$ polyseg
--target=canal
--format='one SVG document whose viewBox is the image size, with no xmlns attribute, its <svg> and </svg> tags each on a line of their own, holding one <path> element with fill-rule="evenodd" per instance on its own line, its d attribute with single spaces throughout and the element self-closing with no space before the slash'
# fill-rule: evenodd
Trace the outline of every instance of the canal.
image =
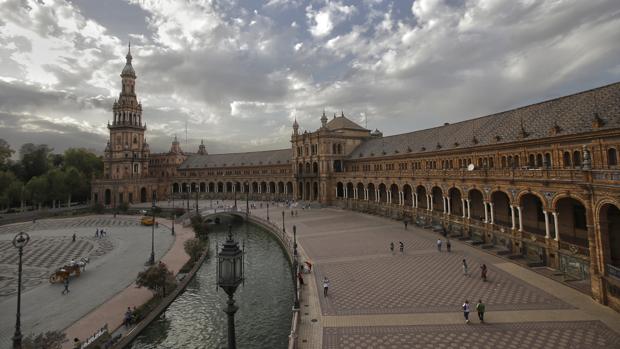
<svg viewBox="0 0 620 349">
<path fill-rule="evenodd" d="M 217 242 L 220 247 L 227 235 L 228 224 L 232 225 L 233 236 L 241 245 L 245 244 L 245 282 L 235 293 L 236 305 L 240 307 L 235 316 L 237 348 L 286 348 L 291 325 L 293 300 L 293 289 L 290 266 L 284 252 L 275 237 L 260 227 L 229 216 L 220 216 L 222 223 L 210 225 L 209 238 L 210 247 L 209 257 L 185 290 L 158 319 L 153 322 L 136 338 L 131 347 L 135 349 L 154 348 L 225 348 L 227 338 L 226 315 L 223 311 L 227 297 L 224 291 L 216 288 L 216 268 L 215 254 Z"/>
</svg>

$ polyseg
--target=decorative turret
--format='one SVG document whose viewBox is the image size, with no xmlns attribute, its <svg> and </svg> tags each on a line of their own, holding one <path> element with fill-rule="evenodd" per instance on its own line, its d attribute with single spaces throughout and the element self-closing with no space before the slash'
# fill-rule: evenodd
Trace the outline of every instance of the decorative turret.
<svg viewBox="0 0 620 349">
<path fill-rule="evenodd" d="M 206 147 L 203 140 L 201 140 L 201 145 L 200 143 L 199 148 L 197 154 L 202 155 L 206 155 L 208 154 L 206 148 Z"/>
<path fill-rule="evenodd" d="M 170 152 L 171 153 L 179 154 L 183 154 L 183 152 L 180 146 L 180 144 L 178 140 L 176 134 L 171 145 Z"/>
<path fill-rule="evenodd" d="M 294 135 L 298 135 L 299 124 L 298 123 L 296 119 L 296 117 L 293 124 L 293 133 Z"/>
<path fill-rule="evenodd" d="M 373 137 L 379 137 L 377 138 L 383 137 L 383 133 L 377 129 L 374 130 L 374 131 L 369 134 Z"/>
<path fill-rule="evenodd" d="M 141 115 L 142 117 L 142 108 L 141 103 L 138 102 L 135 91 L 135 84 L 136 76 L 135 71 L 132 65 L 132 57 L 129 44 L 128 52 L 126 58 L 126 63 L 121 73 L 122 83 L 122 88 L 118 100 L 115 100 L 113 107 L 113 121 L 112 126 L 128 126 L 146 128 L 142 124 Z"/>
<path fill-rule="evenodd" d="M 322 127 L 325 127 L 327 123 L 328 119 L 326 116 L 325 111 L 324 109 L 323 112 L 322 116 L 320 120 L 321 120 L 321 123 Z"/>
</svg>

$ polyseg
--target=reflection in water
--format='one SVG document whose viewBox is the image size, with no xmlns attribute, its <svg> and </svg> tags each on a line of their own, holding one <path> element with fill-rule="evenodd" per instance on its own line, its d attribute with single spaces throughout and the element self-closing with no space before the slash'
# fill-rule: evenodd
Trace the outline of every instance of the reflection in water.
<svg viewBox="0 0 620 349">
<path fill-rule="evenodd" d="M 170 306 L 165 313 L 147 327 L 132 344 L 132 348 L 218 348 L 225 347 L 227 338 L 226 315 L 223 311 L 227 297 L 224 291 L 216 289 L 215 260 L 216 243 L 225 241 L 228 223 L 232 224 L 235 238 L 242 246 L 245 241 L 245 284 L 239 287 L 234 297 L 239 308 L 235 316 L 237 347 L 242 348 L 286 348 L 290 328 L 293 291 L 290 266 L 283 251 L 274 237 L 259 227 L 223 216 L 221 224 L 210 226 L 210 246 L 209 257 L 185 290 Z"/>
</svg>

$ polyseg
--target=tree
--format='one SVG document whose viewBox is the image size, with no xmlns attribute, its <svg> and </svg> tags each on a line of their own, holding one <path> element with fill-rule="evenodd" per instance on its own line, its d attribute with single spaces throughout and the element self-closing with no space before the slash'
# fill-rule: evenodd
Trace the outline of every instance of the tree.
<svg viewBox="0 0 620 349">
<path fill-rule="evenodd" d="M 0 207 L 4 206 L 8 208 L 10 205 L 10 199 L 8 190 L 11 184 L 16 180 L 15 176 L 12 172 L 6 171 L 0 171 Z"/>
<path fill-rule="evenodd" d="M 24 199 L 25 201 L 24 193 L 25 189 L 24 184 L 22 181 L 16 179 L 16 180 L 12 182 L 7 189 L 7 194 L 9 201 L 9 206 L 15 203 L 19 203 L 22 211 L 24 207 Z"/>
<path fill-rule="evenodd" d="M 160 262 L 159 263 L 138 274 L 136 284 L 140 287 L 144 286 L 156 294 L 160 294 L 164 298 L 166 294 L 166 289 L 170 290 L 176 286 L 176 281 L 173 274 L 164 263 Z"/>
<path fill-rule="evenodd" d="M 21 164 L 23 168 L 22 180 L 23 179 L 27 181 L 33 177 L 45 174 L 49 168 L 48 156 L 53 149 L 49 148 L 46 144 L 37 145 L 30 143 L 25 143 L 20 149 Z"/>
<path fill-rule="evenodd" d="M 30 334 L 22 339 L 22 349 L 61 349 L 63 343 L 67 341 L 66 334 L 62 332 L 58 331 L 49 331 L 44 333 L 36 335 Z"/>
<path fill-rule="evenodd" d="M 8 161 L 11 157 L 12 155 L 15 151 L 11 149 L 9 144 L 4 139 L 0 139 L 0 169 L 5 168 L 6 165 L 8 165 Z"/>
<path fill-rule="evenodd" d="M 65 182 L 67 189 L 65 194 L 68 195 L 67 201 L 69 208 L 73 195 L 84 193 L 85 188 L 88 192 L 89 189 L 85 181 L 83 174 L 79 170 L 74 167 L 70 167 L 65 170 Z"/>
<path fill-rule="evenodd" d="M 46 176 L 39 176 L 37 177 L 32 177 L 26 185 L 26 189 L 34 205 L 36 205 L 40 209 L 42 204 L 48 199 L 49 182 Z"/>
<path fill-rule="evenodd" d="M 93 175 L 97 176 L 101 174 L 103 170 L 103 160 L 93 153 L 87 150 L 79 148 L 70 148 L 65 151 L 64 156 L 64 167 L 74 167 L 84 175 L 85 179 L 89 182 Z"/>
<path fill-rule="evenodd" d="M 200 256 L 204 248 L 203 243 L 198 239 L 195 238 L 187 240 L 184 243 L 184 248 L 185 252 L 189 255 L 192 260 L 197 260 Z"/>
<path fill-rule="evenodd" d="M 66 182 L 66 173 L 58 169 L 53 169 L 47 173 L 47 177 L 49 182 L 48 199 L 52 199 L 52 208 L 56 208 L 55 202 L 66 198 L 66 193 L 69 189 Z"/>
</svg>

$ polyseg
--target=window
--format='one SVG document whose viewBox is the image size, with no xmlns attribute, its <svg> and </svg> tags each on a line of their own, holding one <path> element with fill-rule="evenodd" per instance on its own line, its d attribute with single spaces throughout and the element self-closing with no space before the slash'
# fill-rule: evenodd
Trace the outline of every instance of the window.
<svg viewBox="0 0 620 349">
<path fill-rule="evenodd" d="M 545 156 L 544 165 L 547 169 L 548 168 L 552 167 L 552 158 L 550 153 L 546 153 Z"/>
<path fill-rule="evenodd" d="M 543 158 L 542 154 L 538 153 L 540 154 L 537 154 L 536 161 L 536 167 L 538 168 L 542 167 L 543 159 Z"/>
<path fill-rule="evenodd" d="M 502 156 L 501 159 L 501 168 L 506 168 L 507 166 L 507 160 L 506 156 Z"/>
<path fill-rule="evenodd" d="M 568 168 L 571 167 L 571 157 L 570 152 L 567 151 L 563 153 L 563 166 L 564 168 Z"/>
<path fill-rule="evenodd" d="M 583 206 L 579 205 L 579 206 L 575 205 L 573 210 L 574 218 L 574 224 L 575 228 L 582 229 L 586 230 L 586 218 L 585 220 L 586 214 L 585 209 Z"/>
<path fill-rule="evenodd" d="M 528 158 L 528 167 L 533 168 L 535 167 L 535 158 L 534 154 L 530 154 Z"/>
<path fill-rule="evenodd" d="M 608 166 L 616 166 L 618 165 L 617 152 L 615 148 L 609 148 L 607 154 L 608 155 L 607 158 Z"/>
<path fill-rule="evenodd" d="M 581 155 L 579 151 L 574 151 L 573 154 L 573 166 L 576 167 L 580 167 L 581 165 Z"/>
</svg>

